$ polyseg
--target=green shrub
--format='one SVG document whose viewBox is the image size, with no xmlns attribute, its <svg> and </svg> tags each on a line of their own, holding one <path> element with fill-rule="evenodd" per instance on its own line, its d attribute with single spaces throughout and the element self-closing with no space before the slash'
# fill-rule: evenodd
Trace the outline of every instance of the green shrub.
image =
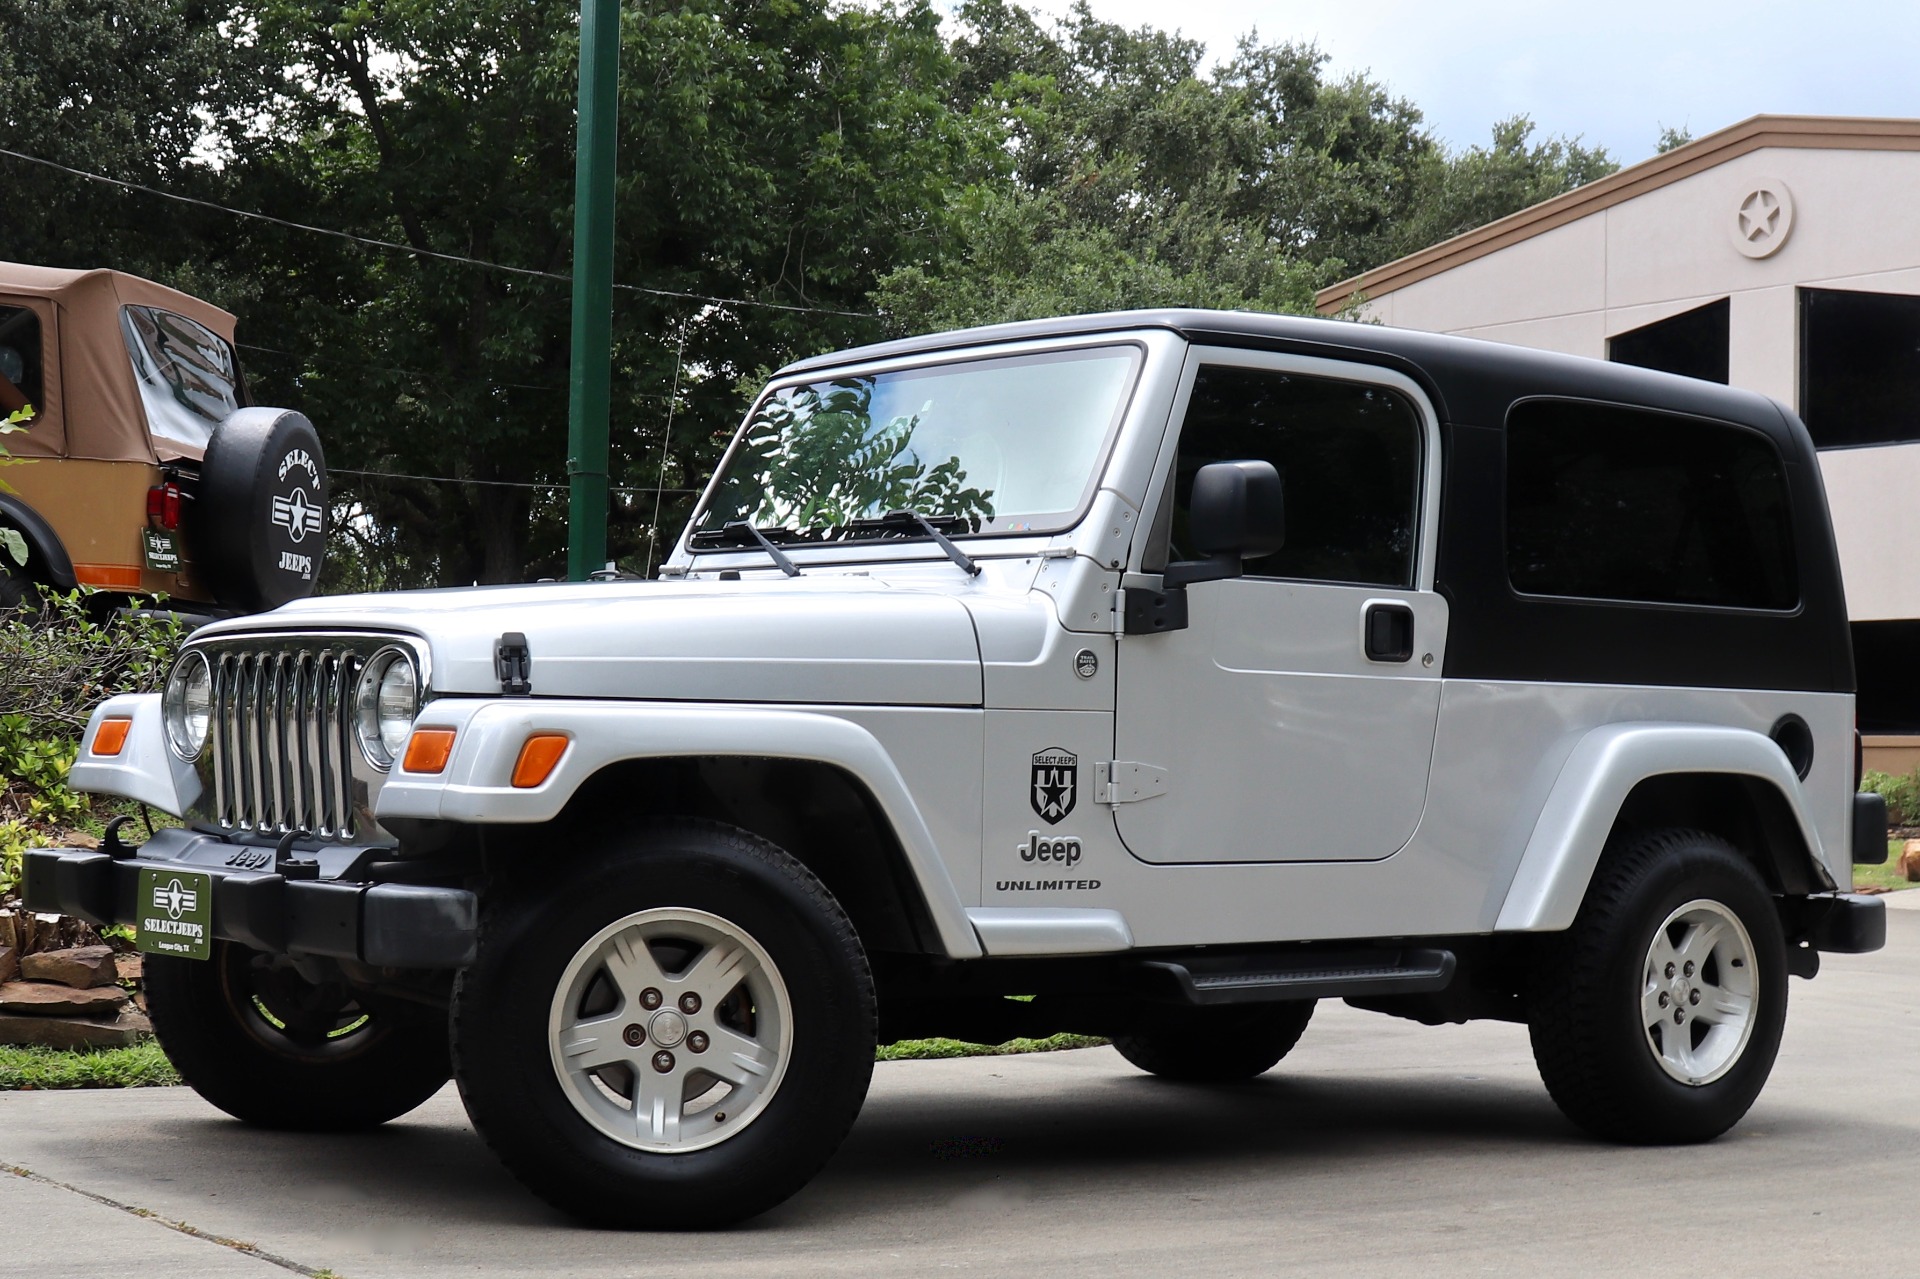
<svg viewBox="0 0 1920 1279">
<path fill-rule="evenodd" d="M 22 871 L 23 853 L 29 845 L 29 831 L 24 823 L 16 821 L 0 821 L 0 901 L 4 901 L 18 891 Z"/>
<path fill-rule="evenodd" d="M 30 720 L 22 714 L 0 714 L 0 776 L 15 793 L 13 799 L 21 814 L 34 823 L 66 825 L 90 811 L 87 797 L 67 789 L 66 780 L 77 753 L 77 739 L 32 737 Z"/>
<path fill-rule="evenodd" d="M 1920 769 L 1915 772 L 1899 776 L 1877 771 L 1868 771 L 1863 777 L 1860 790 L 1880 794 L 1886 801 L 1890 825 L 1901 827 L 1920 826 Z"/>
<path fill-rule="evenodd" d="M 90 587 L 66 593 L 42 592 L 40 608 L 0 621 L 0 707 L 26 724 L 12 735 L 38 740 L 77 739 L 97 703 L 115 694 L 155 690 L 163 683 L 186 630 L 173 616 L 107 611 Z"/>
</svg>

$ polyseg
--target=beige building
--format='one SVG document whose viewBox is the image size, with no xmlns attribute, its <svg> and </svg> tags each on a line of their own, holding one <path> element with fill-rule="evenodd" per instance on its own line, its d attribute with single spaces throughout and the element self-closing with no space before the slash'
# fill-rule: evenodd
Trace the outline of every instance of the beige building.
<svg viewBox="0 0 1920 1279">
<path fill-rule="evenodd" d="M 1393 326 L 1459 334 L 1662 369 L 1764 392 L 1797 409 L 1819 447 L 1854 623 L 1860 718 L 1872 766 L 1903 772 L 1920 764 L 1920 120 L 1759 116 L 1321 292 L 1317 304 L 1329 314 L 1355 305 L 1362 316 Z"/>
</svg>

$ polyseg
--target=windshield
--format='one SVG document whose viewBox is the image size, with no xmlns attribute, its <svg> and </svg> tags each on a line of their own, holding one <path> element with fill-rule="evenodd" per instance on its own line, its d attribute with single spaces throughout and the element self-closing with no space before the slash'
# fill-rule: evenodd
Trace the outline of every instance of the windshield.
<svg viewBox="0 0 1920 1279">
<path fill-rule="evenodd" d="M 220 337 L 193 320 L 147 306 L 125 306 L 122 313 L 124 334 L 153 436 L 197 449 L 205 448 L 214 427 L 241 405 L 240 377 L 233 349 Z"/>
<path fill-rule="evenodd" d="M 781 387 L 760 402 L 693 528 L 695 540 L 710 546 L 729 522 L 744 520 L 788 541 L 884 535 L 876 523 L 891 511 L 913 511 L 937 521 L 948 533 L 1054 532 L 1071 524 L 1097 479 L 1098 464 L 1127 401 L 1141 357 L 1138 347 L 1128 345 L 990 359 Z M 894 523 L 884 534 L 918 536 L 918 529 Z"/>
</svg>

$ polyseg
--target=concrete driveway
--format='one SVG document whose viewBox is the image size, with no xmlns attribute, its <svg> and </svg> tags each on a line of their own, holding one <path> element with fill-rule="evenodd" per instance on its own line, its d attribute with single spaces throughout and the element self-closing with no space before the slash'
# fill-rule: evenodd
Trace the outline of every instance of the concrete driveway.
<svg viewBox="0 0 1920 1279">
<path fill-rule="evenodd" d="M 1175 1087 L 1138 1075 L 1110 1050 L 880 1066 L 868 1106 L 842 1153 L 809 1189 L 765 1218 L 724 1235 L 635 1235 L 579 1229 L 520 1190 L 475 1138 L 450 1088 L 413 1115 L 372 1135 L 319 1139 L 248 1131 L 181 1090 L 0 1095 L 0 1232 L 0 1276 L 337 1274 L 355 1279 L 413 1275 L 890 1276 L 952 1271 L 991 1275 L 1597 1275 L 1913 1275 L 1920 1272 L 1920 1113 L 1913 1068 L 1920 1060 L 1920 909 L 1892 911 L 1890 948 L 1874 956 L 1829 958 L 1818 981 L 1794 982 L 1786 1042 L 1771 1084 L 1748 1119 L 1720 1142 L 1689 1149 L 1621 1149 L 1588 1142 L 1561 1119 L 1537 1081 L 1522 1027 L 1494 1024 L 1429 1029 L 1324 1004 L 1294 1057 L 1255 1084 L 1218 1088 Z"/>
</svg>

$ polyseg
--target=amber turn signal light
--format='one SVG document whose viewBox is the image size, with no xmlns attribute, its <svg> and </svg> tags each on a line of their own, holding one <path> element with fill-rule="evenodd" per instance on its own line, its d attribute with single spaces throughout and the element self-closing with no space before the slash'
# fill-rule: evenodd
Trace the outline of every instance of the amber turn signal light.
<svg viewBox="0 0 1920 1279">
<path fill-rule="evenodd" d="M 444 770 L 450 758 L 456 734 L 454 729 L 422 728 L 413 731 L 407 745 L 402 762 L 403 770 L 410 773 L 437 774 Z"/>
<path fill-rule="evenodd" d="M 511 777 L 511 785 L 516 788 L 535 788 L 546 781 L 564 754 L 569 741 L 567 736 L 559 734 L 534 734 L 527 738 L 520 752 Z"/>
<path fill-rule="evenodd" d="M 91 747 L 91 753 L 98 756 L 118 756 L 123 749 L 131 728 L 131 718 L 107 718 L 102 720 L 94 736 Z"/>
</svg>

